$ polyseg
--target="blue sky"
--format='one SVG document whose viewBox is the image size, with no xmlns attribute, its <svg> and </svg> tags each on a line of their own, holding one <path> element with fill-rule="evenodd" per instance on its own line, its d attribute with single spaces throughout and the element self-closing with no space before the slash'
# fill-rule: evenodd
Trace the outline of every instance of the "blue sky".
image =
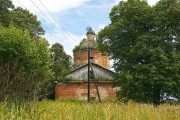
<svg viewBox="0 0 180 120">
<path fill-rule="evenodd" d="M 72 49 L 84 38 L 86 38 L 86 28 L 87 26 L 91 26 L 96 33 L 105 26 L 109 24 L 110 23 L 109 16 L 110 11 L 113 6 L 118 4 L 120 0 L 12 0 L 14 5 L 17 6 L 27 9 L 31 12 L 37 16 L 46 32 L 44 36 L 48 41 L 51 45 L 57 42 L 63 45 L 64 49 L 65 49 L 66 53 L 72 56 Z M 154 5 L 158 0 L 147 0 L 150 5 Z M 51 14 L 48 13 L 50 12 Z"/>
</svg>

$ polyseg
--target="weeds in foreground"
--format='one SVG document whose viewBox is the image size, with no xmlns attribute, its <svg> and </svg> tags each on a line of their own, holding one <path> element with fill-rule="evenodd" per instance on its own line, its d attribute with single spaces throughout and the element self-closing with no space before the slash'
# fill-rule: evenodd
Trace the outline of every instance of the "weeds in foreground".
<svg viewBox="0 0 180 120">
<path fill-rule="evenodd" d="M 43 101 L 31 103 L 25 103 L 18 106 L 14 104 L 13 103 L 10 107 L 6 102 L 0 104 L 0 119 L 3 120 L 36 120 L 90 120 L 180 120 L 180 106 L 178 105 L 174 106 L 176 105 L 171 106 L 169 105 L 162 105 L 157 108 L 155 108 L 151 105 L 143 104 L 131 103 L 124 104 L 120 102 L 101 102 L 103 103 L 93 102 L 88 103 L 85 101 L 72 101 L 74 100 L 55 101 L 43 100 Z"/>
</svg>

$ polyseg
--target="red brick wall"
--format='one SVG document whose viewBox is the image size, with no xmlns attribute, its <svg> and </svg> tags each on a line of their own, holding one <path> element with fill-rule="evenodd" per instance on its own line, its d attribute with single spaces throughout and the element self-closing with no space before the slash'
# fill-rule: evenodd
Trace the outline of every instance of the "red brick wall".
<svg viewBox="0 0 180 120">
<path fill-rule="evenodd" d="M 110 69 L 110 65 L 109 56 L 107 55 L 102 54 L 102 53 L 97 50 L 91 50 L 91 55 L 94 59 L 94 63 L 95 63 L 107 69 Z M 84 51 L 78 51 L 74 53 L 74 63 L 75 67 L 79 67 L 87 63 L 88 59 L 88 51 L 86 50 L 82 50 Z"/>
<path fill-rule="evenodd" d="M 72 82 L 68 83 L 58 83 L 55 88 L 55 95 L 56 99 L 66 99 L 70 98 L 72 99 L 87 100 L 87 84 L 88 86 L 87 82 Z M 115 99 L 116 97 L 116 89 L 112 87 L 112 83 L 104 82 L 103 83 L 99 83 L 97 84 L 98 86 L 99 91 L 101 99 Z M 90 86 L 90 94 L 91 98 L 97 99 L 98 101 L 98 98 L 96 90 L 94 83 L 91 83 Z"/>
</svg>

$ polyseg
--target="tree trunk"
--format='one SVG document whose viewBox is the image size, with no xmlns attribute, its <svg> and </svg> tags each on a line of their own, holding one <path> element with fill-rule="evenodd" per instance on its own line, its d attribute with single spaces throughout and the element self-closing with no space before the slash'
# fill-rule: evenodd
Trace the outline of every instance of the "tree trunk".
<svg viewBox="0 0 180 120">
<path fill-rule="evenodd" d="M 155 86 L 154 85 L 153 94 L 153 106 L 156 107 L 160 105 L 160 88 L 159 88 Z"/>
</svg>

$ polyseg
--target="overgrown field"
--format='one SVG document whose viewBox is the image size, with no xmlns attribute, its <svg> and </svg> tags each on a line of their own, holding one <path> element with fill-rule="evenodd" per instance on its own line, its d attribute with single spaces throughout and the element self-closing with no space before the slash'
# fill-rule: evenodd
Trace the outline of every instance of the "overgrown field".
<svg viewBox="0 0 180 120">
<path fill-rule="evenodd" d="M 18 107 L 14 104 L 9 105 L 5 102 L 0 104 L 0 120 L 180 120 L 180 106 L 178 105 L 172 105 L 174 106 L 166 105 L 162 105 L 157 108 L 155 108 L 151 105 L 132 103 L 125 104 L 118 102 L 101 102 L 103 103 L 94 102 L 88 103 L 84 101 L 51 101 L 45 100 L 40 102 L 36 102 L 33 104 L 29 104 L 21 105 L 21 107 Z"/>
</svg>

